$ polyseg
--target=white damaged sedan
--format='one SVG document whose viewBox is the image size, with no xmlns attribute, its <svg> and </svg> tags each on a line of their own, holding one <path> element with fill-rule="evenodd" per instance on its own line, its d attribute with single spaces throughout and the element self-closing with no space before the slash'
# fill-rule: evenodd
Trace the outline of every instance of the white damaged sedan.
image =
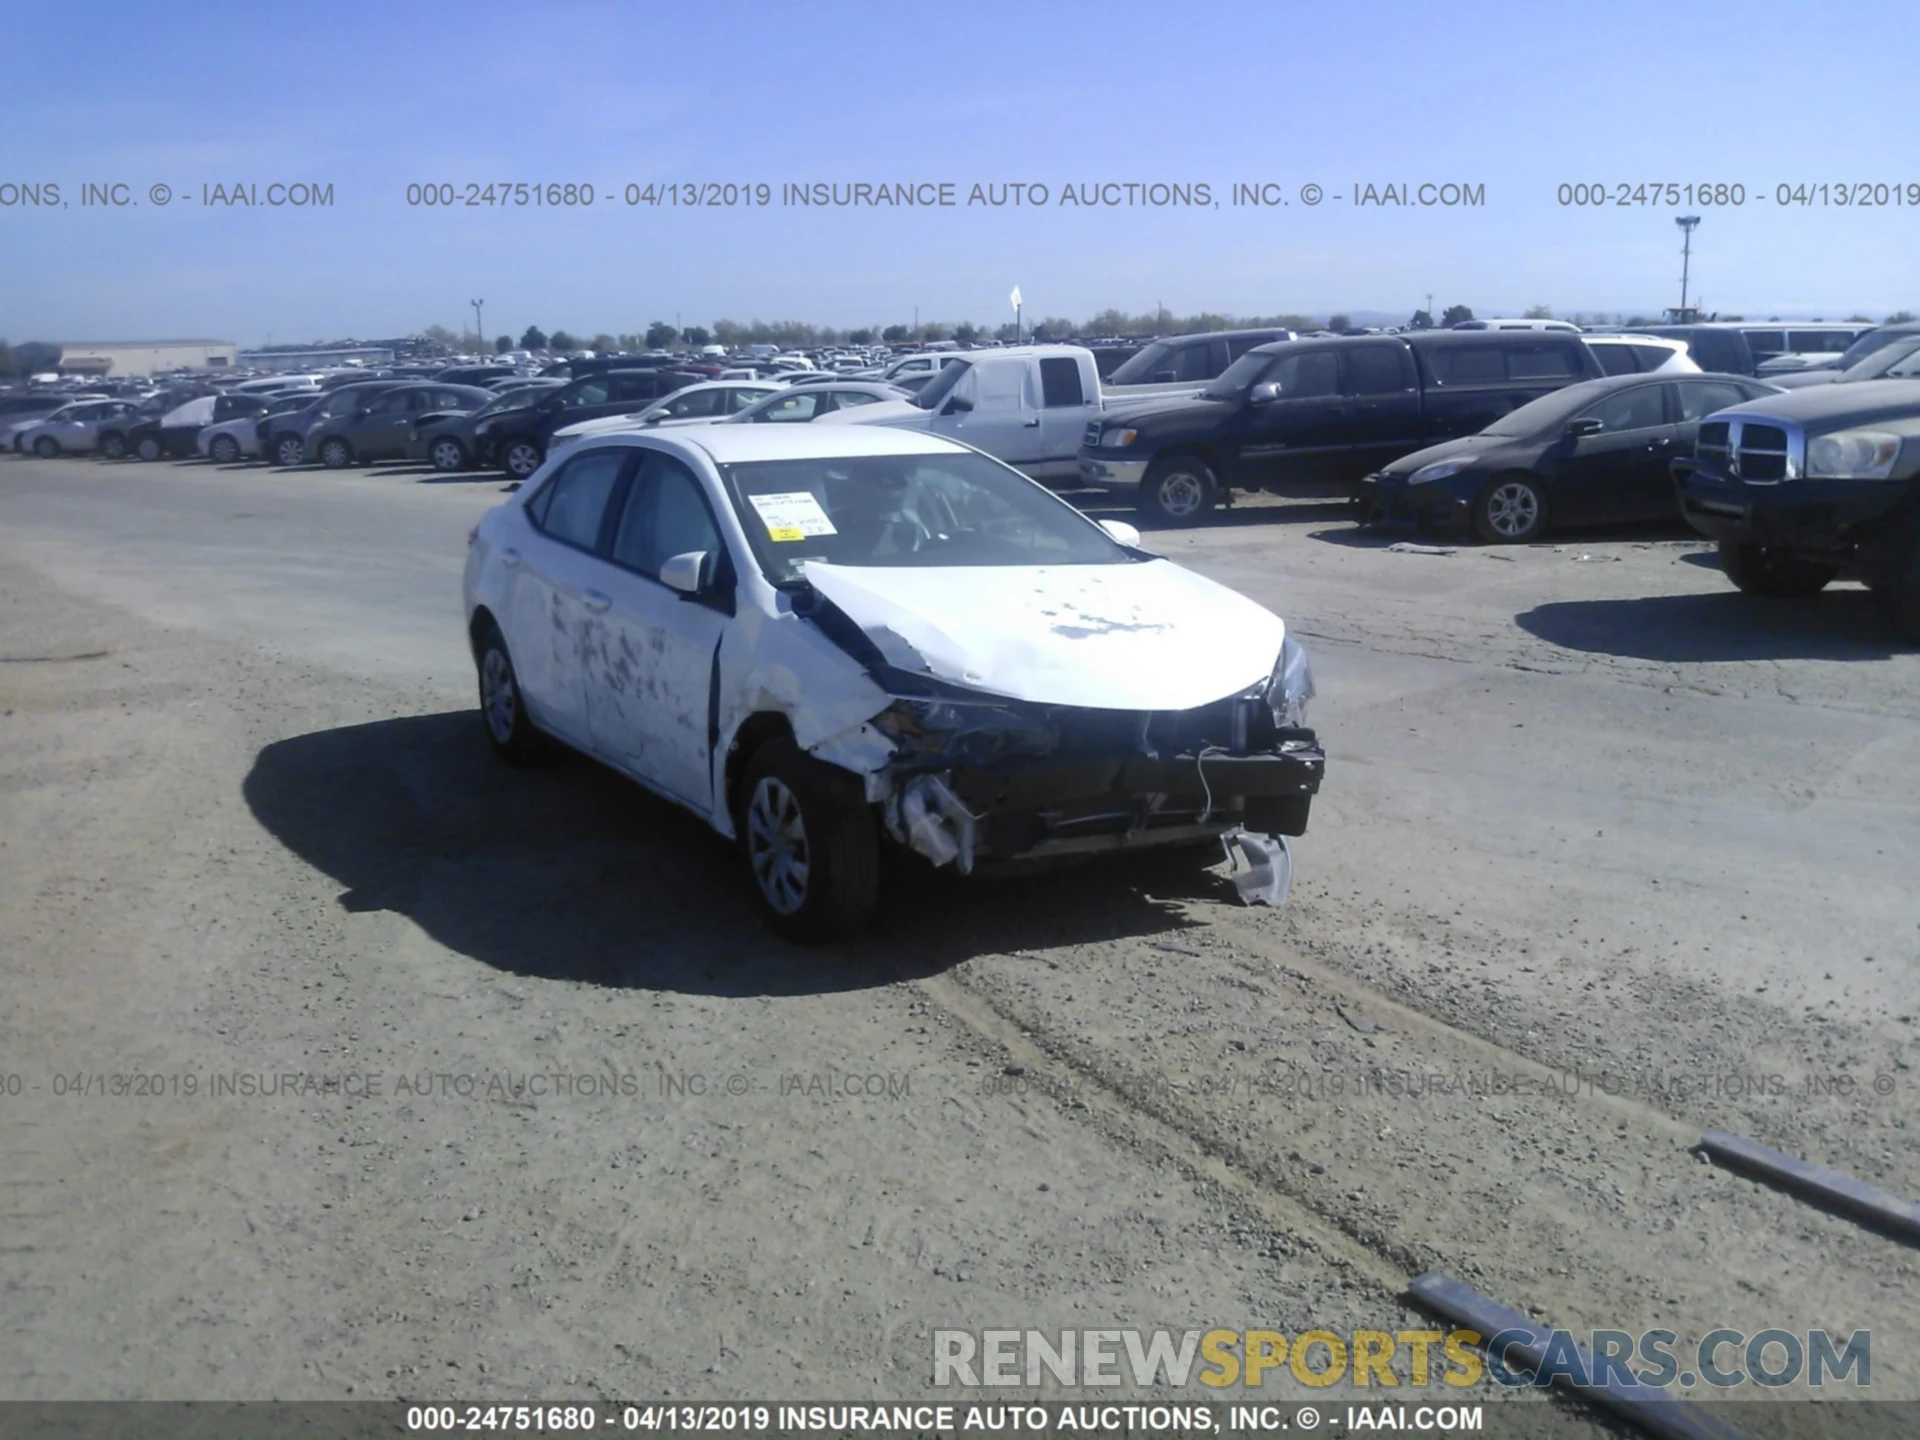
<svg viewBox="0 0 1920 1440">
<path fill-rule="evenodd" d="M 1186 846 L 1219 860 L 1223 839 L 1279 899 L 1290 864 L 1285 837 L 1303 834 L 1325 760 L 1304 713 L 1313 688 L 1306 658 L 1277 616 L 1237 593 L 1142 549 L 1131 526 L 1096 523 L 1001 462 L 941 437 L 881 428 L 728 425 L 596 435 L 560 453 L 472 531 L 464 602 L 488 740 L 507 763 L 533 764 L 557 742 L 584 752 L 689 809 L 739 845 L 767 917 L 788 938 L 815 941 L 859 929 L 875 907 L 881 847 L 892 843 L 968 873 L 1149 846 Z"/>
</svg>

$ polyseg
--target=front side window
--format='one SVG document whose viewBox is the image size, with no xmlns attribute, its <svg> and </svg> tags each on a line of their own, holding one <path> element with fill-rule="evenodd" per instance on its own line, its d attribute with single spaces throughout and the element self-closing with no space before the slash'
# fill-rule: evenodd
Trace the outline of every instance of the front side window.
<svg viewBox="0 0 1920 1440">
<path fill-rule="evenodd" d="M 579 408 L 607 403 L 609 391 L 608 382 L 602 377 L 596 377 L 569 387 L 563 394 L 563 404 L 568 408 Z"/>
<path fill-rule="evenodd" d="M 756 423 L 808 423 L 821 411 L 822 392 L 815 390 L 799 390 L 775 399 L 752 418 Z"/>
<path fill-rule="evenodd" d="M 1662 387 L 1658 385 L 1639 385 L 1610 395 L 1586 408 L 1578 418 L 1599 420 L 1604 433 L 1652 428 L 1666 424 Z"/>
<path fill-rule="evenodd" d="M 1134 558 L 1095 524 L 1033 482 L 984 455 L 959 453 L 771 461 L 733 465 L 726 470 L 732 500 L 763 571 L 775 584 L 798 580 L 808 559 L 850 566 L 903 567 L 954 567 L 1129 563 Z"/>
<path fill-rule="evenodd" d="M 595 549 L 609 497 L 627 461 L 628 451 L 618 448 L 595 450 L 572 460 L 542 488 L 526 508 L 540 529 L 553 538 L 582 549 Z"/>
<path fill-rule="evenodd" d="M 727 390 L 725 398 L 725 408 L 727 413 L 738 413 L 774 392 L 770 390 L 750 388 Z"/>
<path fill-rule="evenodd" d="M 698 481 L 682 464 L 665 456 L 650 456 L 630 493 L 613 545 L 612 558 L 621 565 L 656 580 L 664 563 L 678 554 L 701 551 L 718 557 L 724 545 Z"/>
<path fill-rule="evenodd" d="M 840 409 L 855 408 L 879 402 L 880 397 L 863 391 L 847 390 L 836 390 L 831 392 L 834 405 Z"/>
<path fill-rule="evenodd" d="M 1261 381 L 1278 385 L 1282 399 L 1300 399 L 1330 397 L 1340 394 L 1339 357 L 1331 350 L 1322 349 L 1281 355 L 1273 360 Z"/>
</svg>

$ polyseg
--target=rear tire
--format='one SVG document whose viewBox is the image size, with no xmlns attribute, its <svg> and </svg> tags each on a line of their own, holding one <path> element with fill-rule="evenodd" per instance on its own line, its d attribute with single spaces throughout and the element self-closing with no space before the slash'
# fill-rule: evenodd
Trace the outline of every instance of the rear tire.
<svg viewBox="0 0 1920 1440">
<path fill-rule="evenodd" d="M 215 462 L 223 465 L 236 463 L 240 457 L 240 449 L 237 439 L 230 435 L 223 434 L 214 438 L 209 447 L 210 458 Z"/>
<path fill-rule="evenodd" d="M 1196 456 L 1175 456 L 1156 462 L 1147 471 L 1138 501 L 1139 513 L 1151 524 L 1166 527 L 1182 527 L 1194 525 L 1206 517 L 1219 503 L 1220 487 L 1212 469 Z"/>
<path fill-rule="evenodd" d="M 878 898 L 879 847 L 876 823 L 856 777 L 803 754 L 790 738 L 769 741 L 753 753 L 746 770 L 737 825 L 740 847 L 761 908 L 772 927 L 788 940 L 811 944 L 852 934 L 870 923 Z"/>
<path fill-rule="evenodd" d="M 118 432 L 109 432 L 100 437 L 99 448 L 102 457 L 111 460 L 124 459 L 128 451 L 125 436 Z"/>
<path fill-rule="evenodd" d="M 335 470 L 347 468 L 353 464 L 353 452 L 348 442 L 338 437 L 330 437 L 319 446 L 318 455 L 324 468 Z"/>
<path fill-rule="evenodd" d="M 470 462 L 466 448 L 458 439 L 448 436 L 438 438 L 432 442 L 429 451 L 429 460 L 434 470 L 449 473 L 468 469 Z"/>
<path fill-rule="evenodd" d="M 498 758 L 514 768 L 529 768 L 549 762 L 555 753 L 553 743 L 533 726 L 527 712 L 511 659 L 498 627 L 489 624 L 479 643 L 477 658 L 480 713 L 490 746 Z"/>
<path fill-rule="evenodd" d="M 61 448 L 58 441 L 49 436 L 41 436 L 34 441 L 33 452 L 38 458 L 45 459 L 57 458 L 61 453 Z"/>
<path fill-rule="evenodd" d="M 159 439 L 155 436 L 146 436 L 140 440 L 136 452 L 140 460 L 147 462 L 154 462 L 160 460 L 163 456 L 163 447 Z"/>
<path fill-rule="evenodd" d="M 1731 582 L 1745 594 L 1769 598 L 1804 598 L 1816 594 L 1836 577 L 1837 567 L 1808 560 L 1783 547 L 1771 547 L 1722 540 L 1718 548 L 1723 571 Z"/>
<path fill-rule="evenodd" d="M 300 437 L 292 435 L 283 435 L 274 439 L 270 448 L 270 452 L 275 463 L 281 467 L 292 468 L 302 465 L 304 458 L 303 442 Z"/>
</svg>

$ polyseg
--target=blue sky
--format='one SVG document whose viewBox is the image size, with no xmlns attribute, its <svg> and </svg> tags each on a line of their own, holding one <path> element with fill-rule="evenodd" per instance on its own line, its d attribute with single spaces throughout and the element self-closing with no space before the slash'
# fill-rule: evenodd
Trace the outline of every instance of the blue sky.
<svg viewBox="0 0 1920 1440">
<path fill-rule="evenodd" d="M 0 0 L 10 79 L 0 185 L 58 182 L 66 207 L 0 206 L 0 335 L 14 341 L 214 336 L 247 344 L 469 326 L 471 297 L 486 299 L 486 330 L 635 331 L 651 320 L 796 319 L 846 326 L 912 319 L 1001 323 L 1018 283 L 1029 319 L 1166 305 L 1173 313 L 1412 312 L 1427 296 L 1478 310 L 1652 311 L 1677 299 L 1680 254 L 1670 207 L 1568 208 L 1555 203 L 1559 182 L 1741 182 L 1751 197 L 1744 208 L 1700 208 L 1693 286 L 1712 309 L 1812 317 L 1920 308 L 1920 209 L 1783 208 L 1771 198 L 1779 183 L 1920 182 L 1920 155 L 1895 77 L 1920 28 L 1911 3 L 1287 4 L 702 3 L 697 5 L 429 3 L 62 5 Z M 1219 209 L 675 210 L 625 206 L 625 183 L 853 181 L 1008 183 L 1207 182 Z M 602 195 L 589 210 L 408 208 L 410 181 L 585 181 Z M 205 183 L 331 182 L 331 209 L 209 209 L 191 200 Z M 1484 184 L 1480 209 L 1363 208 L 1339 199 L 1355 182 Z M 1236 180 L 1325 187 L 1321 205 L 1238 210 L 1226 202 Z M 142 203 L 125 209 L 81 207 L 81 183 L 124 182 Z M 155 182 L 182 195 L 162 209 L 145 198 Z"/>
</svg>

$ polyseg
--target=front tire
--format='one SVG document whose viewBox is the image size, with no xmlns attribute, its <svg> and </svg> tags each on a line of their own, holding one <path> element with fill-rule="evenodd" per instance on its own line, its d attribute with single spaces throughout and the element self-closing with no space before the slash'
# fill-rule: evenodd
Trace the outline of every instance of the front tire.
<svg viewBox="0 0 1920 1440">
<path fill-rule="evenodd" d="M 61 448 L 58 441 L 49 436 L 41 436 L 34 441 L 33 452 L 38 458 L 45 459 L 57 458 L 61 453 Z"/>
<path fill-rule="evenodd" d="M 1156 462 L 1147 472 L 1138 502 L 1139 510 L 1144 519 L 1155 525 L 1174 527 L 1190 526 L 1205 518 L 1219 502 L 1220 488 L 1212 469 L 1197 457 L 1177 456 Z"/>
<path fill-rule="evenodd" d="M 1718 547 L 1723 571 L 1731 582 L 1745 594 L 1769 598 L 1804 598 L 1816 594 L 1836 577 L 1837 567 L 1808 560 L 1783 547 L 1772 547 L 1723 540 Z"/>
<path fill-rule="evenodd" d="M 100 437 L 99 448 L 102 457 L 111 460 L 119 460 L 125 458 L 127 451 L 125 436 L 117 432 L 110 432 Z"/>
<path fill-rule="evenodd" d="M 1547 510 L 1545 497 L 1536 481 L 1526 475 L 1499 476 L 1483 490 L 1475 502 L 1473 520 L 1474 531 L 1484 543 L 1503 544 L 1527 543 L 1539 538 L 1546 530 Z"/>
<path fill-rule="evenodd" d="M 878 897 L 879 843 L 874 819 L 856 777 L 805 755 L 790 739 L 771 740 L 753 754 L 746 771 L 738 827 L 740 845 L 760 906 L 773 928 L 788 940 L 814 944 L 856 932 L 870 923 Z"/>
<path fill-rule="evenodd" d="M 159 439 L 155 436 L 145 436 L 139 441 L 136 452 L 140 460 L 147 462 L 154 462 L 160 460 L 163 455 L 163 447 Z"/>
<path fill-rule="evenodd" d="M 271 447 L 271 453 L 275 464 L 285 468 L 299 467 L 304 461 L 303 441 L 296 435 L 284 435 L 275 439 Z"/>
<path fill-rule="evenodd" d="M 324 441 L 318 451 L 319 458 L 324 468 L 335 470 L 347 468 L 353 463 L 353 454 L 350 446 L 344 439 L 333 437 Z"/>
<path fill-rule="evenodd" d="M 515 437 L 506 441 L 501 448 L 501 469 L 511 478 L 523 481 L 530 477 L 539 467 L 544 457 L 539 443 L 527 437 Z"/>
<path fill-rule="evenodd" d="M 223 465 L 236 463 L 240 457 L 240 448 L 236 438 L 229 435 L 215 436 L 209 447 L 210 458 L 215 462 Z"/>
<path fill-rule="evenodd" d="M 480 712 L 489 743 L 497 757 L 514 768 L 530 768 L 552 759 L 552 743 L 534 727 L 528 715 L 511 659 L 498 627 L 489 625 L 481 640 L 477 657 Z"/>
</svg>

